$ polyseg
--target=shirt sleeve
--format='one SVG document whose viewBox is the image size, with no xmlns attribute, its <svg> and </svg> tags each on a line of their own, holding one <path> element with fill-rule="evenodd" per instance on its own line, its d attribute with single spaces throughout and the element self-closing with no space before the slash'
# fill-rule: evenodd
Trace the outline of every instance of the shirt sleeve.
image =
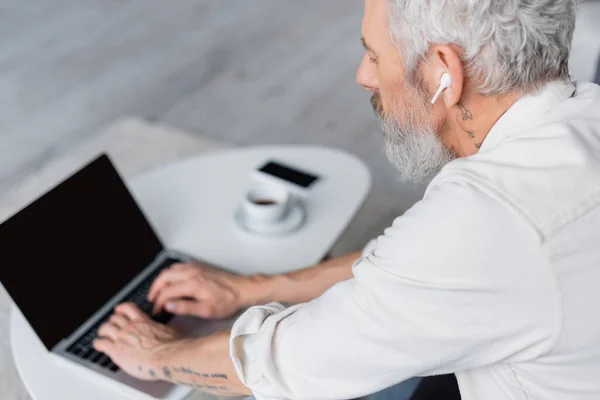
<svg viewBox="0 0 600 400">
<path fill-rule="evenodd" d="M 314 301 L 286 308 L 276 303 L 249 309 L 234 325 L 231 336 L 231 354 L 238 376 L 254 393 L 258 399 L 333 399 L 354 398 L 370 394 L 412 377 L 451 373 L 501 362 L 508 363 L 532 359 L 548 351 L 554 339 L 556 316 L 555 280 L 538 238 L 527 222 L 509 208 L 467 184 L 452 183 L 429 190 L 426 197 L 393 223 L 377 240 L 376 247 L 353 265 L 354 278 L 336 285 Z"/>
</svg>

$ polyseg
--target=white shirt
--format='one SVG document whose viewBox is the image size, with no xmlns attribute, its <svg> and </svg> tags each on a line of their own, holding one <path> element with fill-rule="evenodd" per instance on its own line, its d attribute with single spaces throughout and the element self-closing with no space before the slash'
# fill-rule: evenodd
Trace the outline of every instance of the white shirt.
<svg viewBox="0 0 600 400">
<path fill-rule="evenodd" d="M 285 309 L 277 303 L 249 309 L 234 325 L 231 337 L 231 353 L 238 375 L 259 399 L 345 399 L 367 395 L 412 377 L 456 373 L 463 400 L 514 400 L 600 399 L 600 86 L 588 83 L 569 84 L 553 82 L 536 95 L 524 97 L 511 107 L 492 129 L 478 154 L 449 163 L 429 186 L 423 199 L 397 220 L 377 239 L 375 248 L 353 265 L 354 279 L 339 283 L 314 301 Z"/>
</svg>

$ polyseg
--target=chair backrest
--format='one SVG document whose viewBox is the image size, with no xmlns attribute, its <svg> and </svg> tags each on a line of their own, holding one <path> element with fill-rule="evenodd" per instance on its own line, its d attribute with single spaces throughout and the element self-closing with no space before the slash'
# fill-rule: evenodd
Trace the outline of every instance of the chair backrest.
<svg viewBox="0 0 600 400">
<path fill-rule="evenodd" d="M 600 86 L 600 58 L 599 56 L 597 70 L 596 74 L 595 83 L 599 84 Z"/>
<path fill-rule="evenodd" d="M 596 21 L 600 21 L 600 0 L 582 2 L 573 39 L 570 62 L 570 68 L 573 80 L 594 81 L 600 84 L 600 24 Z"/>
<path fill-rule="evenodd" d="M 427 377 L 423 378 L 420 384 L 409 400 L 461 400 L 461 396 L 458 384 L 454 374 L 443 375 Z"/>
</svg>

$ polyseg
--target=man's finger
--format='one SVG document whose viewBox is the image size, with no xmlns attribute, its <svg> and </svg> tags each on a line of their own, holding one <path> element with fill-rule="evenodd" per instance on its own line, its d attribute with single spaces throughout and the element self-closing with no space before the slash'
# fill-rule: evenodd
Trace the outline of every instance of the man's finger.
<svg viewBox="0 0 600 400">
<path fill-rule="evenodd" d="M 192 300 L 170 300 L 165 306 L 166 310 L 177 315 L 190 316 L 194 316 L 204 318 L 214 318 L 216 313 L 216 309 L 215 305 L 207 302 Z"/>
<path fill-rule="evenodd" d="M 108 338 L 112 340 L 113 342 L 118 337 L 120 330 L 117 326 L 109 322 L 104 324 L 99 328 L 98 332 L 98 336 L 104 338 Z"/>
<path fill-rule="evenodd" d="M 114 346 L 115 346 L 114 342 L 108 339 L 104 338 L 99 338 L 95 340 L 94 339 L 93 345 L 94 349 L 99 352 L 107 354 L 110 358 L 114 350 Z"/>
<path fill-rule="evenodd" d="M 119 328 L 122 328 L 128 324 L 129 320 L 122 315 L 120 314 L 115 313 L 110 317 L 109 322 L 113 324 Z"/>
<path fill-rule="evenodd" d="M 168 287 L 162 290 L 158 296 L 154 304 L 154 313 L 161 311 L 165 307 L 166 303 L 172 300 L 180 299 L 186 297 L 192 297 L 196 294 L 197 288 L 193 283 L 188 281 L 189 282 L 181 282 Z"/>
<path fill-rule="evenodd" d="M 186 316 L 197 316 L 198 313 L 199 303 L 198 301 L 190 300 L 171 300 L 166 303 L 165 307 L 166 311 L 177 315 Z"/>
<path fill-rule="evenodd" d="M 207 302 L 199 301 L 196 306 L 196 310 L 195 308 L 196 313 L 195 315 L 202 318 L 214 318 L 215 316 L 216 309 L 215 305 Z"/>
<path fill-rule="evenodd" d="M 193 270 L 198 267 L 198 264 L 192 263 L 177 263 L 170 266 L 170 269 L 180 271 L 186 271 Z"/>
<path fill-rule="evenodd" d="M 125 317 L 132 321 L 137 321 L 149 319 L 139 308 L 138 306 L 132 303 L 124 303 L 115 307 L 115 311 Z"/>
<path fill-rule="evenodd" d="M 162 290 L 166 287 L 175 282 L 186 280 L 189 276 L 189 266 L 185 268 L 179 268 L 178 266 L 185 264 L 175 264 L 167 269 L 162 271 L 153 283 L 148 293 L 147 299 L 151 302 L 154 302 L 158 294 Z"/>
</svg>

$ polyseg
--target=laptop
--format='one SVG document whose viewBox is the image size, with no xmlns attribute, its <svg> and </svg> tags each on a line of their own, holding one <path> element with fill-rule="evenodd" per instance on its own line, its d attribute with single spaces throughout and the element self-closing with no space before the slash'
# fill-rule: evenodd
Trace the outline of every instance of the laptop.
<svg viewBox="0 0 600 400">
<path fill-rule="evenodd" d="M 0 277 L 0 281 L 45 347 L 62 364 L 85 370 L 103 381 L 138 397 L 178 399 L 187 396 L 191 389 L 164 382 L 144 382 L 131 377 L 122 371 L 105 355 L 94 350 L 92 344 L 98 329 L 112 314 L 114 306 L 123 302 L 133 302 L 149 315 L 153 306 L 145 299 L 154 280 L 162 270 L 175 263 L 193 261 L 192 257 L 173 250 L 166 249 L 139 207 L 107 155 L 103 154 L 0 225 L 0 242 L 4 250 Z M 216 330 L 203 325 L 201 320 L 174 316 L 164 312 L 151 318 L 161 323 L 171 325 L 186 335 L 198 335 Z"/>
</svg>

